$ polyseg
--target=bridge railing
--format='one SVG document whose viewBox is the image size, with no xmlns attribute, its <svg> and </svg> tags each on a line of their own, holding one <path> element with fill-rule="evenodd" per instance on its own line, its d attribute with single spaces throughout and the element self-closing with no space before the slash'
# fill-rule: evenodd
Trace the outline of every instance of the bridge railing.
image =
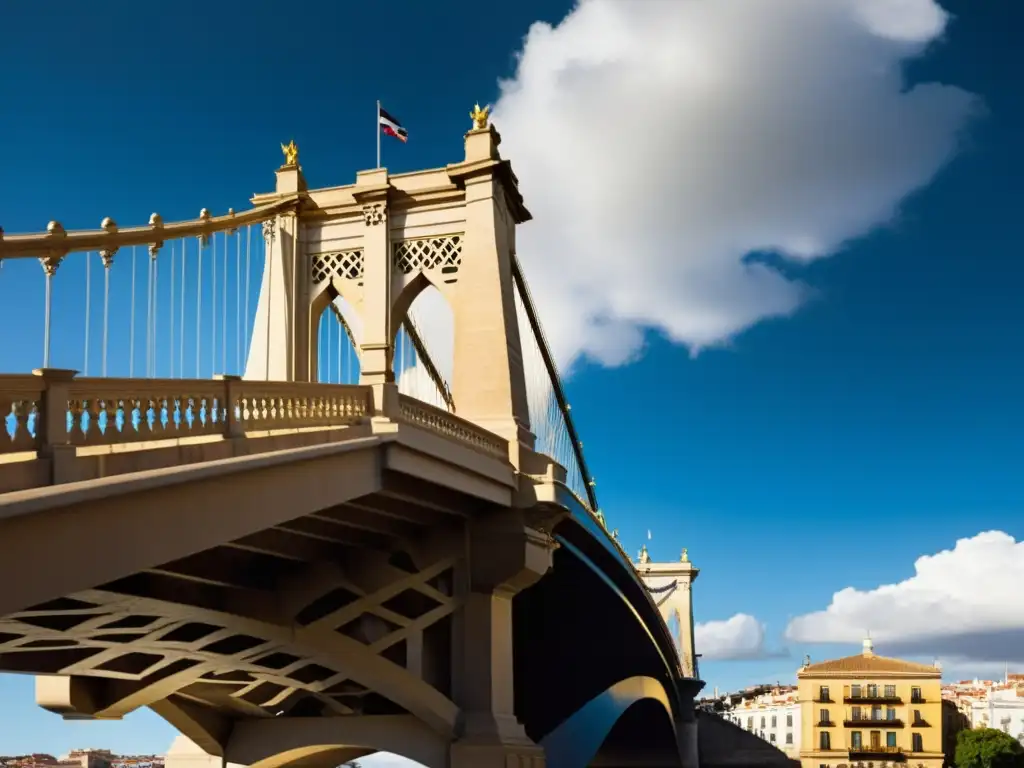
<svg viewBox="0 0 1024 768">
<path fill-rule="evenodd" d="M 249 381 L 230 376 L 214 380 L 76 378 L 73 371 L 50 370 L 26 376 L 0 375 L 0 413 L 6 414 L 6 428 L 0 434 L 0 456 L 29 452 L 45 455 L 56 445 L 83 448 L 163 441 L 208 436 L 235 437 L 253 433 L 344 426 L 360 423 L 373 414 L 372 389 L 365 386 Z"/>
</svg>

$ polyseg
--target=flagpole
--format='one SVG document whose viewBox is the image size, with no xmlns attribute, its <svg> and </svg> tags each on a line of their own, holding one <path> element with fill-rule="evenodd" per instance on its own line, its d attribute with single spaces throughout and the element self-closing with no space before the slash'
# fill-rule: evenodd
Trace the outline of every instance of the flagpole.
<svg viewBox="0 0 1024 768">
<path fill-rule="evenodd" d="M 380 170 L 381 164 L 381 141 L 380 118 L 381 102 L 377 99 L 376 130 L 376 148 L 377 152 L 376 157 L 376 168 Z"/>
</svg>

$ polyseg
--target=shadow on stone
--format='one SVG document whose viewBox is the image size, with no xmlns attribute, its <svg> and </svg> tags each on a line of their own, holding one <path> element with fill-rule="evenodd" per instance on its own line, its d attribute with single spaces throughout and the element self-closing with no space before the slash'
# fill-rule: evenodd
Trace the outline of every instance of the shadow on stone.
<svg viewBox="0 0 1024 768">
<path fill-rule="evenodd" d="M 742 766 L 770 766 L 774 768 L 799 768 L 799 761 L 790 758 L 780 750 L 769 743 L 717 715 L 698 711 L 698 741 L 699 757 L 701 768 L 730 768 Z"/>
</svg>

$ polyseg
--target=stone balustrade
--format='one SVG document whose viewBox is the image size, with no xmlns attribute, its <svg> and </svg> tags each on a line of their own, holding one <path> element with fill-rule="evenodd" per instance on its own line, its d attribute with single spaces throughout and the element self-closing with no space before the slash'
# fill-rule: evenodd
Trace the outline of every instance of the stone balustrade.
<svg viewBox="0 0 1024 768">
<path fill-rule="evenodd" d="M 0 437 L 0 493 L 80 479 L 81 471 L 67 472 L 57 466 L 87 456 L 123 456 L 127 452 L 152 454 L 151 459 L 122 462 L 97 471 L 116 474 L 144 467 L 171 466 L 183 460 L 169 447 L 192 446 L 193 461 L 221 459 L 225 451 L 214 448 L 203 453 L 201 446 L 233 439 L 253 439 L 370 425 L 377 406 L 371 386 L 310 383 L 250 381 L 233 376 L 219 376 L 212 380 L 107 378 L 77 377 L 75 370 L 41 369 L 30 375 L 0 375 L 0 413 L 5 414 Z M 496 458 L 508 459 L 508 445 L 502 438 L 445 411 L 403 395 L 396 419 L 464 444 Z M 267 443 L 258 450 L 276 450 L 278 443 Z M 162 448 L 167 456 L 157 458 Z"/>
</svg>

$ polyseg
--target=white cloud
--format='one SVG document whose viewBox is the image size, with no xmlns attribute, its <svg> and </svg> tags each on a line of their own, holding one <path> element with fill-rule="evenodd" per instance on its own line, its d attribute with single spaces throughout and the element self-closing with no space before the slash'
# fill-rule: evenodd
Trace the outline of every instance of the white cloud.
<svg viewBox="0 0 1024 768">
<path fill-rule="evenodd" d="M 792 619 L 785 634 L 793 642 L 859 642 L 869 630 L 879 652 L 889 655 L 910 654 L 936 656 L 947 665 L 962 667 L 987 662 L 1024 662 L 1024 595 L 1019 586 L 1024 583 L 1024 543 L 1001 531 L 990 531 L 957 541 L 953 548 L 919 558 L 914 564 L 914 575 L 901 582 L 864 591 L 848 587 L 836 593 L 827 608 Z"/>
<path fill-rule="evenodd" d="M 534 23 L 526 37 L 515 79 L 504 83 L 493 116 L 535 219 L 520 229 L 517 248 L 559 363 L 565 368 L 581 354 L 611 366 L 639 355 L 645 329 L 655 329 L 695 350 L 721 342 L 764 318 L 789 315 L 799 307 L 809 289 L 765 263 L 743 259 L 750 253 L 776 252 L 796 262 L 833 254 L 844 242 L 892 219 L 902 198 L 929 182 L 955 150 L 956 138 L 973 107 L 974 97 L 957 88 L 931 83 L 906 89 L 900 67 L 943 33 L 948 18 L 934 0 L 676 0 L 585 0 L 558 25 Z"/>
<path fill-rule="evenodd" d="M 750 660 L 777 657 L 786 653 L 767 650 L 764 645 L 765 634 L 764 625 L 751 615 L 739 613 L 728 619 L 697 623 L 694 628 L 696 652 L 701 654 L 703 660 Z"/>
</svg>

